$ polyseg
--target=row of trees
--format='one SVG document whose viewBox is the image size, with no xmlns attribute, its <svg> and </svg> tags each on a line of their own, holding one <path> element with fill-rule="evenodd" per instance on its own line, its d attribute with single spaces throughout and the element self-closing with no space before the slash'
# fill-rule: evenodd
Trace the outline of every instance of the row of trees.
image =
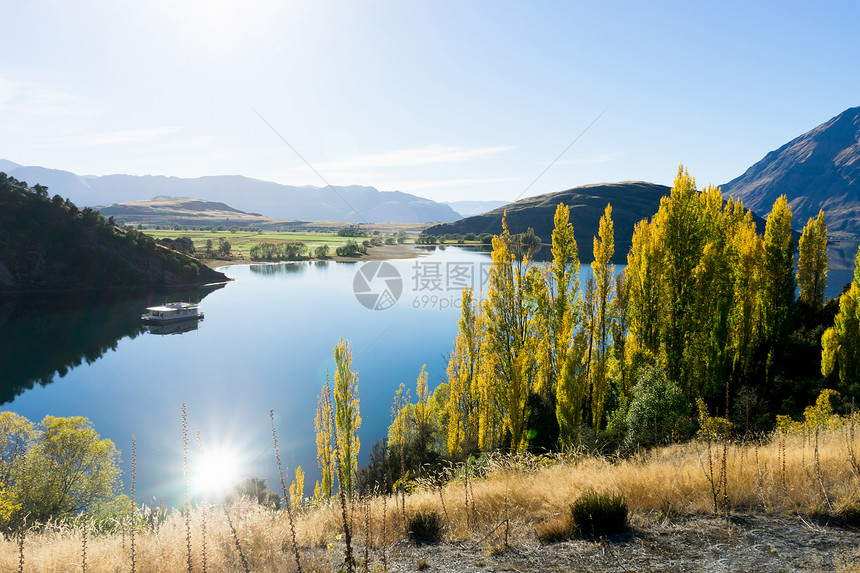
<svg viewBox="0 0 860 573">
<path fill-rule="evenodd" d="M 579 253 L 566 205 L 558 205 L 552 237 L 552 262 L 548 265 L 532 264 L 533 245 L 511 235 L 504 220 L 502 233 L 494 238 L 488 292 L 480 299 L 468 289 L 462 293 L 462 316 L 444 382 L 425 403 L 436 406 L 432 420 L 437 439 L 429 444 L 439 452 L 456 457 L 480 451 L 566 448 L 581 442 L 583 434 L 617 431 L 615 445 L 655 442 L 624 434 L 652 429 L 659 416 L 663 435 L 692 430 L 695 400 L 702 397 L 711 410 L 726 413 L 740 398 L 769 410 L 763 418 L 772 422 L 780 407 L 773 396 L 784 382 L 784 365 L 802 322 L 827 322 L 823 296 L 827 273 L 827 233 L 823 213 L 808 222 L 799 243 L 798 270 L 795 275 L 791 211 L 784 196 L 777 199 L 762 235 L 740 201 L 723 199 L 717 187 L 697 191 L 694 180 L 681 166 L 670 195 L 664 198 L 655 216 L 636 225 L 625 269 L 619 273 L 610 262 L 615 251 L 611 204 L 607 206 L 593 242 L 591 272 L 581 286 Z M 826 373 L 854 369 L 842 381 L 860 378 L 860 289 L 859 285 L 843 296 L 841 317 L 825 337 Z M 389 434 L 392 444 L 403 437 L 404 418 L 415 432 L 426 422 L 416 420 L 417 404 L 400 404 Z M 819 352 L 822 327 L 817 325 L 807 335 Z"/>
</svg>

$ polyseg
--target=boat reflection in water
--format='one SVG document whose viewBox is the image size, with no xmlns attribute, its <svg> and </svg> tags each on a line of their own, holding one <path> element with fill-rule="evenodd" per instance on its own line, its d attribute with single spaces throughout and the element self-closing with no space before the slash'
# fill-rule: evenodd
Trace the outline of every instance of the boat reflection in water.
<svg viewBox="0 0 860 573">
<path fill-rule="evenodd" d="M 186 320 L 179 322 L 175 322 L 167 324 L 147 324 L 144 329 L 151 334 L 158 335 L 180 334 L 192 331 L 198 330 L 198 320 Z"/>
</svg>

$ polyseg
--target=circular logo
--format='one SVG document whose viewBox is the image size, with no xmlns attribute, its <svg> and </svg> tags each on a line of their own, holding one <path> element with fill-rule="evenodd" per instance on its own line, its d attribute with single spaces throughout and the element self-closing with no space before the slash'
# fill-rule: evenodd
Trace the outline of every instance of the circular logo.
<svg viewBox="0 0 860 573">
<path fill-rule="evenodd" d="M 403 290 L 403 282 L 399 272 L 393 265 L 387 262 L 372 261 L 364 264 L 358 268 L 353 281 L 353 289 L 357 300 L 365 307 L 372 310 L 384 310 L 389 308 L 397 302 Z"/>
</svg>

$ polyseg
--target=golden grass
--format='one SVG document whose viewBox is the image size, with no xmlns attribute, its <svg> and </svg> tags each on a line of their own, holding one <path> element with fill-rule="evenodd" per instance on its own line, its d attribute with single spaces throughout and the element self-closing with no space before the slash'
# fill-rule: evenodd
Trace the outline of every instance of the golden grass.
<svg viewBox="0 0 860 573">
<path fill-rule="evenodd" d="M 435 510 L 443 523 L 444 540 L 469 540 L 488 546 L 523 542 L 537 539 L 537 532 L 555 528 L 573 500 L 586 490 L 612 491 L 625 497 L 634 526 L 668 513 L 683 515 L 713 513 L 713 492 L 703 469 L 708 467 L 708 448 L 703 442 L 664 447 L 623 460 L 588 457 L 492 459 L 486 478 L 473 479 L 468 503 L 462 478 L 451 481 L 440 490 L 428 485 L 406 496 L 406 516 Z M 822 433 L 819 439 L 819 473 L 816 469 L 813 436 L 791 436 L 785 439 L 783 475 L 783 449 L 778 438 L 760 446 L 730 444 L 727 449 L 727 492 L 730 512 L 839 512 L 860 507 L 860 480 L 848 460 L 848 434 L 842 428 Z M 274 512 L 244 501 L 228 508 L 251 571 L 295 571 L 287 512 Z M 337 571 L 343 562 L 342 523 L 338 502 L 314 507 L 305 506 L 296 511 L 296 530 L 304 571 Z M 368 501 L 369 520 L 362 503 L 356 501 L 351 510 L 354 553 L 360 564 L 367 542 L 372 546 L 371 560 L 381 568 L 382 550 L 406 536 L 401 510 L 392 498 L 375 497 Z M 24 547 L 26 571 L 63 572 L 81 570 L 81 530 L 66 526 L 28 532 Z M 176 511 L 155 531 L 136 534 L 136 572 L 183 571 L 186 567 L 185 524 L 182 515 Z M 207 570 L 213 572 L 244 570 L 223 508 L 210 508 L 207 514 Z M 87 571 L 131 571 L 131 552 L 129 536 L 87 534 Z M 198 508 L 191 517 L 194 570 L 202 570 L 202 510 Z M 0 571 L 18 570 L 18 544 L 14 537 L 0 541 Z M 722 445 L 715 445 L 711 450 L 714 472 L 720 473 Z M 386 506 L 385 539 L 383 544 L 383 502 Z"/>
</svg>

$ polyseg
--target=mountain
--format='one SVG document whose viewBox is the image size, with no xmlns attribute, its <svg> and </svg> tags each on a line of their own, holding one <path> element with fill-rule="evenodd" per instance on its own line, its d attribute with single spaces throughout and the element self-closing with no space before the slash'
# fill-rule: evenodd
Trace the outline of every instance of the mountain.
<svg viewBox="0 0 860 573">
<path fill-rule="evenodd" d="M 464 217 L 478 215 L 506 205 L 510 202 L 494 200 L 495 201 L 454 201 L 444 202 L 459 214 Z"/>
<path fill-rule="evenodd" d="M 556 207 L 560 202 L 568 205 L 581 260 L 590 260 L 593 237 L 597 235 L 599 222 L 607 203 L 611 203 L 615 235 L 615 262 L 626 262 L 626 255 L 630 245 L 635 223 L 656 213 L 662 196 L 670 194 L 670 187 L 644 182 L 621 182 L 587 185 L 563 191 L 526 198 L 483 214 L 466 218 L 452 223 L 437 225 L 426 230 L 427 234 L 440 235 L 450 233 L 500 233 L 502 215 L 507 211 L 508 225 L 511 233 L 524 232 L 530 226 L 544 243 L 550 243 Z"/>
<path fill-rule="evenodd" d="M 116 289 L 152 290 L 173 287 L 187 287 L 226 281 L 226 276 L 207 267 L 195 259 L 157 245 L 152 238 L 136 231 L 121 229 L 90 208 L 79 209 L 71 202 L 58 197 L 50 200 L 44 190 L 29 189 L 0 172 L 0 295 L 39 292 L 59 292 Z"/>
<path fill-rule="evenodd" d="M 786 194 L 793 211 L 793 226 L 800 230 L 810 217 L 816 216 L 819 210 L 823 208 L 830 236 L 847 238 L 860 236 L 860 107 L 853 107 L 768 154 L 739 177 L 721 186 L 722 193 L 742 199 L 745 207 L 761 214 L 768 213 L 779 195 Z"/>
<path fill-rule="evenodd" d="M 81 176 L 70 172 L 39 167 L 24 167 L 7 161 L 5 172 L 16 179 L 47 186 L 52 194 L 60 194 L 78 205 L 94 207 L 152 199 L 157 196 L 197 197 L 208 201 L 226 203 L 246 213 L 263 213 L 267 216 L 280 219 L 325 220 L 378 223 L 383 222 L 402 223 L 449 222 L 460 218 L 459 214 L 447 205 L 398 191 L 382 192 L 372 187 L 362 186 L 345 186 L 321 188 L 312 186 L 291 186 L 239 176 L 211 176 L 196 178 L 184 178 L 160 176 L 133 176 L 129 175 Z"/>
</svg>

